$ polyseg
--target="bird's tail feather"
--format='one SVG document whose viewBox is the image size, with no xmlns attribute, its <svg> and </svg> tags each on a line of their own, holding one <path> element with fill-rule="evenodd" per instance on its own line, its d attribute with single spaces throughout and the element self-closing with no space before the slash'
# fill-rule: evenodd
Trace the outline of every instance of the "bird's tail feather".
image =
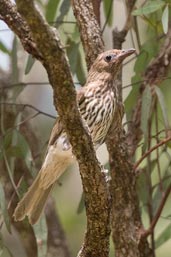
<svg viewBox="0 0 171 257">
<path fill-rule="evenodd" d="M 27 215 L 31 224 L 32 224 L 36 223 L 40 216 L 42 212 L 43 208 L 56 180 L 57 180 L 66 169 L 71 162 L 72 158 L 72 154 L 70 159 L 64 158 L 57 159 L 51 160 L 51 158 L 50 154 L 47 156 L 43 165 L 32 185 L 30 187 L 27 192 L 18 204 L 14 212 L 14 217 L 15 221 L 19 221 L 23 220 Z"/>
<path fill-rule="evenodd" d="M 41 181 L 41 172 L 39 172 L 39 173 L 35 180 L 31 186 L 28 191 L 21 200 L 18 204 L 16 208 L 14 213 L 14 217 L 15 221 L 20 221 L 24 219 L 26 215 L 27 217 L 28 215 L 29 221 L 32 225 L 33 224 L 38 220 L 45 204 L 51 190 L 53 186 L 53 184 L 52 184 L 48 187 L 45 189 L 42 188 L 40 183 Z"/>
</svg>

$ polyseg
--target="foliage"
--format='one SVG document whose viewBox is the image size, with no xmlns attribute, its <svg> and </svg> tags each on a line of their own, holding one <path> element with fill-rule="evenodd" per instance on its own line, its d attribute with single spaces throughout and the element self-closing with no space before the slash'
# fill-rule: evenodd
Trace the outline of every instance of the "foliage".
<svg viewBox="0 0 171 257">
<path fill-rule="evenodd" d="M 28 181 L 27 177 L 33 177 L 37 168 L 36 159 L 33 155 L 32 144 L 28 139 L 27 135 L 22 131 L 22 125 L 27 123 L 42 113 L 38 111 L 34 112 L 30 111 L 24 112 L 27 106 L 23 103 L 19 106 L 18 101 L 22 95 L 25 88 L 21 82 L 21 64 L 19 65 L 18 57 L 20 49 L 20 42 L 14 37 L 11 51 L 4 42 L 0 41 L 0 51 L 9 57 L 12 68 L 10 72 L 11 82 L 6 89 L 2 91 L 0 102 L 1 102 L 1 114 L 0 118 L 1 130 L 1 140 L 3 139 L 0 150 L 0 155 L 1 167 L 6 171 L 1 173 L 0 193 L 1 226 L 2 228 L 4 223 L 9 233 L 14 233 L 11 229 L 11 224 L 13 225 L 7 210 L 9 209 L 14 196 L 21 197 L 21 192 L 25 192 Z M 169 20 L 171 16 L 171 5 L 169 0 L 147 0 L 143 6 L 138 6 L 142 2 L 137 0 L 137 7 L 132 13 L 135 25 L 133 28 L 135 36 L 132 45 L 137 45 L 137 54 L 134 65 L 134 75 L 132 76 L 131 87 L 124 101 L 126 117 L 129 123 L 138 98 L 140 89 L 145 71 L 147 67 L 159 52 L 160 48 L 169 29 Z M 170 141 L 150 152 L 138 168 L 139 173 L 137 181 L 137 187 L 142 215 L 146 229 L 150 226 L 158 210 L 161 206 L 163 200 L 163 196 L 171 183 L 171 146 Z M 153 147 L 164 139 L 170 136 L 171 117 L 170 113 L 171 105 L 170 75 L 168 74 L 159 85 L 147 86 L 142 94 L 141 119 L 141 128 L 143 135 L 140 144 L 136 147 L 136 152 L 132 159 L 137 163 L 144 153 L 148 151 Z M 45 15 L 47 22 L 57 28 L 59 32 L 66 50 L 76 86 L 85 84 L 86 70 L 84 59 L 84 55 L 78 28 L 72 12 L 69 0 L 59 1 L 48 0 L 45 4 L 44 1 L 38 1 Z M 164 204 L 165 207 L 158 221 L 156 229 L 151 235 L 152 245 L 154 251 L 163 246 L 163 252 L 162 256 L 165 256 L 165 242 L 171 239 L 170 227 L 171 215 L 170 207 Z M 38 249 L 38 256 L 46 256 L 47 246 L 47 233 L 48 227 L 43 216 L 39 223 L 33 227 L 35 237 L 39 239 L 37 241 Z M 116 28 L 118 24 L 114 24 L 114 11 L 112 8 L 112 1 L 105 0 L 103 3 L 103 10 L 108 28 Z M 25 75 L 29 76 L 34 68 L 35 60 L 29 54 L 24 69 Z M 4 248 L 9 252 L 4 256 L 13 256 L 5 242 L 2 229 L 0 237 L 0 256 L 3 256 Z M 17 165 L 20 162 L 27 174 L 19 173 L 15 174 Z M 81 212 L 83 208 L 83 200 L 79 204 L 78 212 Z M 5 192 L 7 185 L 10 187 L 10 193 L 7 197 Z M 66 215 L 65 221 L 69 221 L 70 217 L 65 209 Z M 74 229 L 70 221 L 68 228 Z M 78 242 L 73 242 L 71 237 L 71 246 Z M 163 224 L 167 226 L 160 231 Z M 138 20 L 140 23 L 139 27 L 136 26 Z M 164 217 L 167 216 L 167 223 Z M 7 181 L 11 181 L 9 186 Z M 76 252 L 77 248 L 72 250 Z M 49 115 L 44 112 L 45 116 Z M 35 122 L 39 123 L 39 119 Z M 39 158 L 41 161 L 41 153 Z M 79 241 L 77 247 L 79 247 Z"/>
</svg>

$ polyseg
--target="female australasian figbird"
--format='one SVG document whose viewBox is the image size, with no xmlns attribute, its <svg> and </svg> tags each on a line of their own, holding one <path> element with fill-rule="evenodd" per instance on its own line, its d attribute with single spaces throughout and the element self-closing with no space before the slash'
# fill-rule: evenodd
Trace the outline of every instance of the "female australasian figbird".
<svg viewBox="0 0 171 257">
<path fill-rule="evenodd" d="M 134 53 L 135 49 L 123 50 L 119 50 L 113 49 L 100 54 L 93 64 L 89 72 L 85 86 L 78 90 L 77 95 L 78 108 L 84 121 L 87 125 L 95 148 L 96 149 L 104 142 L 107 134 L 112 123 L 116 123 L 114 127 L 117 127 L 118 120 L 119 110 L 118 106 L 119 102 L 117 88 L 115 82 L 116 76 L 121 67 L 123 60 L 128 56 Z M 58 119 L 52 131 L 48 146 L 47 152 L 41 169 L 38 174 L 35 180 L 17 206 L 14 213 L 14 219 L 17 221 L 21 220 L 28 216 L 30 224 L 34 224 L 38 220 L 48 197 L 48 196 L 52 189 L 54 184 L 59 177 L 66 169 L 69 165 L 76 161 L 76 159 L 72 153 L 72 148 L 59 118 Z"/>
</svg>

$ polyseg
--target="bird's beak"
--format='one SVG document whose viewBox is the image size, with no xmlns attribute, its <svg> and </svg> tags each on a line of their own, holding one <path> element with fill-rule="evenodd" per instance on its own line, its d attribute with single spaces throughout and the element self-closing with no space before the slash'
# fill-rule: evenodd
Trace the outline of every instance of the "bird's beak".
<svg viewBox="0 0 171 257">
<path fill-rule="evenodd" d="M 118 59 L 122 61 L 123 60 L 127 57 L 131 55 L 136 52 L 136 50 L 132 48 L 131 49 L 123 50 L 120 51 L 122 52 L 118 55 Z"/>
</svg>

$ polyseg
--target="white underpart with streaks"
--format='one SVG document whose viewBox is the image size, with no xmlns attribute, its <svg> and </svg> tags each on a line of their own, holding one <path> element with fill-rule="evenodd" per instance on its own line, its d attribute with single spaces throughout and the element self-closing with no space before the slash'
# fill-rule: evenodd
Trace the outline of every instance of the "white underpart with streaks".
<svg viewBox="0 0 171 257">
<path fill-rule="evenodd" d="M 97 84 L 96 82 L 96 86 L 92 92 L 92 88 L 94 83 L 92 83 L 92 87 L 91 88 L 90 84 L 85 93 L 85 100 L 79 105 L 80 113 L 81 113 L 82 117 L 86 122 L 89 128 L 92 139 L 95 145 L 96 150 L 104 141 L 110 126 L 113 119 L 115 108 L 115 102 L 113 88 L 112 83 L 110 86 L 104 85 L 103 81 L 99 81 L 101 82 L 99 86 L 97 88 Z"/>
</svg>

